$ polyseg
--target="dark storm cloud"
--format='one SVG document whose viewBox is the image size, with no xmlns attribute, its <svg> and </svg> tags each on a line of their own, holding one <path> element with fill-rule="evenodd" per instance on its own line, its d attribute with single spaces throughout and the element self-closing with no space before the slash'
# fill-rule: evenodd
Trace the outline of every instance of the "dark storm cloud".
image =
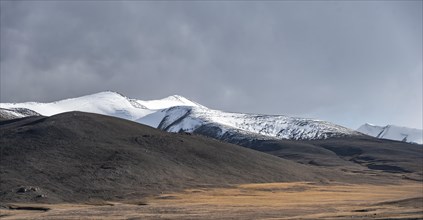
<svg viewBox="0 0 423 220">
<path fill-rule="evenodd" d="M 189 2 L 77 1 L 1 1 L 1 102 L 42 101 L 51 101 L 88 94 L 104 90 L 116 90 L 128 96 L 141 99 L 155 99 L 174 94 L 180 94 L 213 108 L 232 111 L 295 115 L 321 118 L 355 128 L 365 122 L 384 124 L 391 123 L 414 127 L 422 127 L 422 2 L 418 1 L 302 2 Z"/>
</svg>

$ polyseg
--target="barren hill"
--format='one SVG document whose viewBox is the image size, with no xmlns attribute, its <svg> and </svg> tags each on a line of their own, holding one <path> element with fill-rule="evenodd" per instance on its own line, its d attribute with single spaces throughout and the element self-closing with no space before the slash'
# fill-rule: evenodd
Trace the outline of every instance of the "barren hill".
<svg viewBox="0 0 423 220">
<path fill-rule="evenodd" d="M 133 122 L 113 117 L 89 113 L 71 112 L 48 117 L 30 117 L 0 122 L 1 170 L 0 195 L 1 201 L 34 201 L 41 202 L 80 201 L 92 199 L 125 199 L 159 193 L 168 190 L 176 190 L 188 187 L 209 186 L 224 186 L 228 184 L 261 182 L 300 181 L 308 180 L 323 181 L 337 172 L 331 173 L 308 166 L 238 146 L 197 135 L 169 133 Z"/>
</svg>

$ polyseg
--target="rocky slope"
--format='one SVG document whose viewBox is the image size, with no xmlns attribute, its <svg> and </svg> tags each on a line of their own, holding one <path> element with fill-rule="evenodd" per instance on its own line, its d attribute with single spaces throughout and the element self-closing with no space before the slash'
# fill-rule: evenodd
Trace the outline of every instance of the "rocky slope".
<svg viewBox="0 0 423 220">
<path fill-rule="evenodd" d="M 26 117 L 33 116 L 40 116 L 40 114 L 36 112 L 26 108 L 12 108 L 8 109 L 0 108 L 0 120 L 8 120 L 13 119 Z"/>
</svg>

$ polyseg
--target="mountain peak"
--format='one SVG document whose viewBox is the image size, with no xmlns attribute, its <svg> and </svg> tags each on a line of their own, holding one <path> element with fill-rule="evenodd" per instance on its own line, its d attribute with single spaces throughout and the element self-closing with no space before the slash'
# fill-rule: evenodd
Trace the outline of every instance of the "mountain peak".
<svg viewBox="0 0 423 220">
<path fill-rule="evenodd" d="M 165 98 L 161 99 L 164 100 L 190 100 L 180 95 L 172 95 L 170 96 L 169 96 Z"/>
<path fill-rule="evenodd" d="M 370 123 L 365 123 L 365 124 L 361 126 L 356 130 L 364 134 L 375 137 L 380 138 L 401 141 L 410 142 L 422 144 L 423 143 L 422 138 L 423 132 L 421 129 L 411 128 L 400 126 L 389 124 L 385 126 L 381 126 L 369 124 Z"/>
<path fill-rule="evenodd" d="M 122 97 L 127 98 L 126 96 L 118 92 L 110 90 L 107 90 L 103 91 L 91 94 L 92 95 L 84 95 L 87 96 L 99 96 L 97 95 L 105 96 L 109 96 L 107 95 L 114 96 L 118 96 Z"/>
<path fill-rule="evenodd" d="M 178 106 L 191 106 L 203 108 L 207 108 L 206 107 L 201 105 L 182 96 L 178 95 L 173 95 L 157 100 L 149 100 L 145 101 L 141 100 L 137 100 L 138 103 L 150 109 L 163 109 Z"/>
</svg>

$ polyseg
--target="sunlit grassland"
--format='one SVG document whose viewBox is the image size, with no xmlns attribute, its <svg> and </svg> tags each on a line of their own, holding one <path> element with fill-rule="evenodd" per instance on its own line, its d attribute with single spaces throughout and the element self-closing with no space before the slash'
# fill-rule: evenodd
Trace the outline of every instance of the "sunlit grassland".
<svg viewBox="0 0 423 220">
<path fill-rule="evenodd" d="M 404 182 L 396 184 L 377 185 L 363 184 L 345 184 L 341 183 L 321 184 L 306 182 L 296 182 L 294 183 L 272 183 L 240 185 L 228 188 L 207 188 L 189 189 L 181 192 L 167 193 L 152 197 L 129 201 L 93 201 L 82 204 L 12 204 L 16 207 L 42 207 L 51 209 L 46 211 L 9 210 L 5 209 L 0 211 L 4 219 L 142 219 L 355 219 L 359 218 L 364 219 L 418 219 L 423 218 L 423 187 L 421 183 L 413 182 Z"/>
</svg>

